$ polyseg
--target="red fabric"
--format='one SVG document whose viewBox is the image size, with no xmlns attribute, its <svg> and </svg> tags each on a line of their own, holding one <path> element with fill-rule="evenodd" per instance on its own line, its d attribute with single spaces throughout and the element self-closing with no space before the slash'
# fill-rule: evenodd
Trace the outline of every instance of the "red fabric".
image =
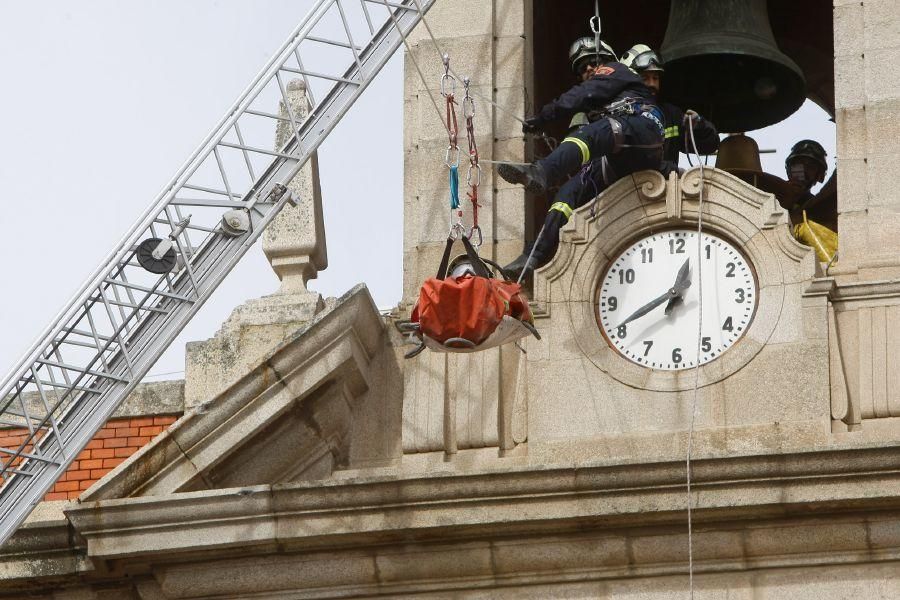
<svg viewBox="0 0 900 600">
<path fill-rule="evenodd" d="M 425 281 L 420 291 L 419 299 L 412 313 L 411 320 L 419 323 L 421 333 L 442 343 L 451 338 L 457 337 L 466 339 L 477 345 L 487 339 L 506 315 L 532 323 L 532 316 L 526 299 L 522 296 L 519 284 L 465 274 L 459 277 L 448 277 L 443 280 L 432 278 Z"/>
</svg>

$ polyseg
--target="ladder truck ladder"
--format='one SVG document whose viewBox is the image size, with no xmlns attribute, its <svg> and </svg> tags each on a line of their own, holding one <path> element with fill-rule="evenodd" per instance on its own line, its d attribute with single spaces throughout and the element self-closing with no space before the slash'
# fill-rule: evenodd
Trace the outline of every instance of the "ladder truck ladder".
<svg viewBox="0 0 900 600">
<path fill-rule="evenodd" d="M 295 201 L 286 187 L 428 11 L 436 0 L 320 0 L 149 208 L 0 385 L 0 423 L 9 447 L 0 447 L 0 544 L 4 544 L 143 377 L 286 203 Z M 305 86 L 309 106 L 304 119 L 289 106 L 289 82 L 300 78 Z M 273 126 L 287 128 L 291 135 L 282 148 L 271 149 Z"/>
</svg>

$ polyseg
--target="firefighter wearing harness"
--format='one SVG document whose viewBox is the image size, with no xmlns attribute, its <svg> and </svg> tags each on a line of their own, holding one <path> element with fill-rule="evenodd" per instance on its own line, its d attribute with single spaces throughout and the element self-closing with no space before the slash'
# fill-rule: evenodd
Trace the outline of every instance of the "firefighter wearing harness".
<svg viewBox="0 0 900 600">
<path fill-rule="evenodd" d="M 498 174 L 508 182 L 524 185 L 530 192 L 541 193 L 563 184 L 548 213 L 542 234 L 530 256 L 525 253 L 503 269 L 508 277 L 516 277 L 524 271 L 528 273 L 549 260 L 558 245 L 559 229 L 570 217 L 573 210 L 589 200 L 618 178 L 645 169 L 659 169 L 664 129 L 661 110 L 653 103 L 653 94 L 637 74 L 618 61 L 611 48 L 601 41 L 599 49 L 593 37 L 581 37 L 573 43 L 569 54 L 573 70 L 583 81 L 540 109 L 536 116 L 526 119 L 522 129 L 526 133 L 536 132 L 546 123 L 583 112 L 587 115 L 589 123 L 570 135 L 546 158 L 527 165 L 505 164 L 498 165 Z M 571 177 L 583 169 L 584 177 Z"/>
<path fill-rule="evenodd" d="M 645 85 L 652 90 L 654 101 L 663 113 L 664 137 L 662 164 L 659 169 L 666 178 L 672 171 L 678 171 L 679 153 L 691 154 L 694 149 L 690 139 L 688 117 L 693 117 L 693 136 L 699 153 L 708 155 L 717 152 L 719 145 L 718 132 L 712 123 L 692 110 L 685 112 L 676 106 L 659 100 L 661 81 L 664 70 L 657 54 L 646 44 L 637 44 L 624 53 L 621 58 L 621 62 L 640 75 Z"/>
</svg>

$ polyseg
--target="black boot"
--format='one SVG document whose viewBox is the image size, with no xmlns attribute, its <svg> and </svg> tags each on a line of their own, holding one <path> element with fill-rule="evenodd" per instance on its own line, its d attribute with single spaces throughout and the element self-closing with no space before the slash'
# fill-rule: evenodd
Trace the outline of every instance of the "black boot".
<svg viewBox="0 0 900 600">
<path fill-rule="evenodd" d="M 543 266 L 555 255 L 559 242 L 559 232 L 561 228 L 568 220 L 560 211 L 550 210 L 546 218 L 542 233 L 533 250 L 527 246 L 522 254 L 503 268 L 503 274 L 509 279 L 517 281 L 520 275 L 524 272 L 523 280 L 528 278 L 532 275 L 534 270 Z"/>
<path fill-rule="evenodd" d="M 534 270 L 542 266 L 541 262 L 544 257 L 539 257 L 536 252 L 529 259 L 529 253 L 523 253 L 510 263 L 503 267 L 502 272 L 507 279 L 514 281 L 518 281 L 523 272 L 525 273 L 522 279 L 528 279 L 532 275 Z"/>
<path fill-rule="evenodd" d="M 506 181 L 511 183 L 524 185 L 527 191 L 537 194 L 545 193 L 548 188 L 544 169 L 537 163 L 519 165 L 515 164 L 502 163 L 498 165 L 497 173 Z"/>
</svg>

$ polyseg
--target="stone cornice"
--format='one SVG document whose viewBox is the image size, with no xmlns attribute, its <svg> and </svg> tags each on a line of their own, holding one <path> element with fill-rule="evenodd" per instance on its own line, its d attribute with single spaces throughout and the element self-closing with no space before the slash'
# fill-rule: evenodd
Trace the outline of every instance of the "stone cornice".
<svg viewBox="0 0 900 600">
<path fill-rule="evenodd" d="M 167 496 L 102 501 L 70 507 L 66 512 L 76 531 L 86 540 L 88 556 L 93 559 L 152 561 L 154 556 L 189 556 L 195 560 L 211 551 L 220 557 L 237 551 L 245 555 L 254 548 L 332 549 L 398 542 L 408 543 L 439 538 L 444 541 L 577 530 L 592 526 L 607 528 L 684 525 L 685 465 L 679 461 L 637 465 L 524 468 L 459 475 L 400 476 L 187 493 Z M 897 446 L 698 460 L 693 462 L 694 519 L 699 526 L 745 519 L 781 519 L 813 514 L 867 511 L 900 507 L 900 453 Z"/>
</svg>

